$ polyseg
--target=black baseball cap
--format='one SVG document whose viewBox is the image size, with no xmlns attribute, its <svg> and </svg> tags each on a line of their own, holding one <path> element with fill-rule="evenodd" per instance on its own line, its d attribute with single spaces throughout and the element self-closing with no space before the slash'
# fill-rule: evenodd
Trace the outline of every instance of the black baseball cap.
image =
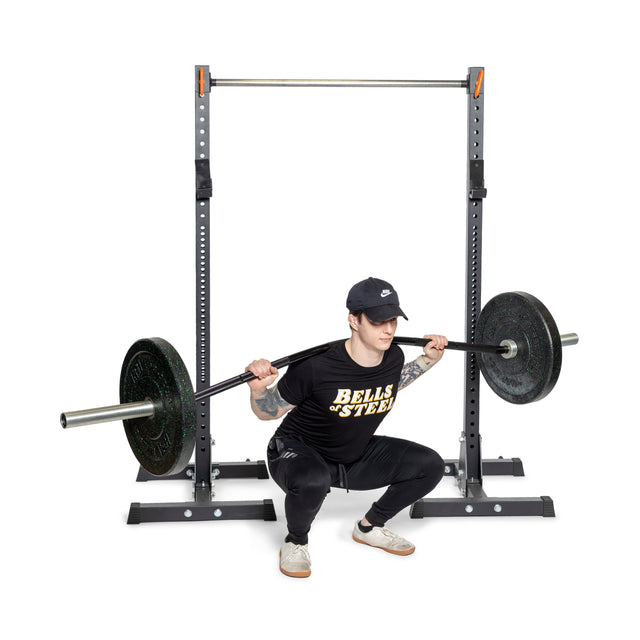
<svg viewBox="0 0 640 640">
<path fill-rule="evenodd" d="M 399 298 L 392 285 L 385 281 L 377 278 L 370 277 L 354 285 L 350 290 L 347 299 L 347 307 L 350 312 L 363 311 L 368 318 L 374 322 L 380 322 L 401 316 L 409 320 L 399 306 Z"/>
</svg>

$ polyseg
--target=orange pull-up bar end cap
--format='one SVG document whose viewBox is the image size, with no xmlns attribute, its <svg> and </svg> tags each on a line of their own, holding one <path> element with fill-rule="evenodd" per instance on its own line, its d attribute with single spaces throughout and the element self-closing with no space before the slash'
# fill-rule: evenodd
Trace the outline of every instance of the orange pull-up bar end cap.
<svg viewBox="0 0 640 640">
<path fill-rule="evenodd" d="M 477 98 L 479 97 L 481 87 L 483 82 L 484 70 L 480 70 L 478 76 L 477 80 L 475 84 L 475 88 L 474 97 Z"/>
</svg>

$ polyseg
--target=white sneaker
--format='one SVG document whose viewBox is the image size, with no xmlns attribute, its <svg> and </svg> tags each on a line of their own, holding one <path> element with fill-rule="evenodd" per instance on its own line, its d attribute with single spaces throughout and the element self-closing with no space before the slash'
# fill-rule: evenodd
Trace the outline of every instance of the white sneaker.
<svg viewBox="0 0 640 640">
<path fill-rule="evenodd" d="M 302 578 L 309 577 L 311 573 L 311 562 L 308 550 L 308 545 L 299 545 L 289 542 L 285 542 L 280 551 L 280 569 L 282 573 L 288 576 Z"/>
<path fill-rule="evenodd" d="M 375 527 L 369 532 L 364 533 L 360 529 L 356 521 L 353 533 L 353 538 L 356 542 L 383 549 L 383 550 L 396 555 L 411 555 L 415 550 L 415 546 L 407 540 L 392 532 L 385 527 Z"/>
</svg>

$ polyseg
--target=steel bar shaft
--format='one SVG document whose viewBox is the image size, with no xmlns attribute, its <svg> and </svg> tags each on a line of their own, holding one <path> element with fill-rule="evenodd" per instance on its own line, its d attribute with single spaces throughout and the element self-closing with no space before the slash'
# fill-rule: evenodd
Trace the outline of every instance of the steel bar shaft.
<svg viewBox="0 0 640 640">
<path fill-rule="evenodd" d="M 202 390 L 195 394 L 195 400 L 197 401 L 203 398 L 212 396 L 254 379 L 256 376 L 248 371 L 240 375 L 235 376 L 206 389 Z M 284 367 L 307 358 L 324 352 L 339 341 L 333 341 L 305 350 L 293 354 L 271 362 L 275 368 Z"/>
<path fill-rule="evenodd" d="M 446 348 L 452 350 L 478 352 L 498 354 L 507 353 L 508 347 L 489 345 L 473 344 L 449 341 Z M 395 337 L 393 340 L 394 343 L 408 345 L 424 347 L 429 341 L 423 338 Z"/>
<path fill-rule="evenodd" d="M 195 401 L 215 395 L 255 379 L 254 375 L 248 371 L 214 385 L 195 394 Z M 507 354 L 510 350 L 508 346 L 484 345 L 449 341 L 446 349 L 462 351 L 490 353 L 498 355 Z M 334 341 L 290 355 L 272 362 L 273 367 L 280 368 L 289 365 L 325 351 L 340 341 Z M 394 337 L 393 342 L 398 344 L 424 347 L 429 341 L 423 338 L 405 337 Z M 577 343 L 579 337 L 575 334 L 566 334 L 561 337 L 563 346 L 569 346 Z"/>
</svg>

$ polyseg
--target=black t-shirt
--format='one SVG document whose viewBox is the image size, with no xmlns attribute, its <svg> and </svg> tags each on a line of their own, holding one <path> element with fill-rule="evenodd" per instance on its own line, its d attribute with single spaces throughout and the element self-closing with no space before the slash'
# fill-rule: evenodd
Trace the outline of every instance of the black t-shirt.
<svg viewBox="0 0 640 640">
<path fill-rule="evenodd" d="M 360 457 L 370 439 L 387 413 L 393 406 L 404 361 L 404 355 L 400 347 L 394 344 L 385 352 L 381 363 L 374 367 L 359 366 L 349 355 L 344 342 L 340 342 L 325 352 L 290 366 L 278 385 L 278 389 L 284 400 L 296 407 L 286 415 L 275 436 L 297 435 L 329 460 L 340 463 L 349 463 Z"/>
</svg>

